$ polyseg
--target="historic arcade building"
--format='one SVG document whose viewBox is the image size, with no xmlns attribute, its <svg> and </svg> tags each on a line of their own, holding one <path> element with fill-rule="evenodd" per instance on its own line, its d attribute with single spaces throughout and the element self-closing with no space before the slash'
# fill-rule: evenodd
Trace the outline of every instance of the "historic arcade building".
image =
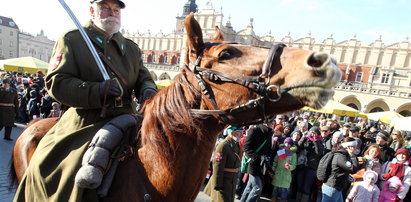
<svg viewBox="0 0 411 202">
<path fill-rule="evenodd" d="M 271 33 L 265 36 L 257 36 L 253 29 L 253 19 L 251 19 L 247 27 L 238 31 L 234 30 L 230 23 L 230 18 L 223 24 L 223 13 L 213 8 L 211 1 L 206 4 L 205 8 L 198 9 L 195 0 L 190 0 L 184 5 L 182 15 L 176 18 L 176 29 L 171 34 L 165 34 L 161 32 L 154 34 L 149 32 L 145 33 L 130 33 L 123 30 L 123 34 L 137 43 L 143 51 L 143 59 L 155 80 L 172 79 L 179 73 L 180 53 L 184 46 L 184 18 L 191 12 L 195 12 L 195 17 L 203 28 L 203 35 L 206 40 L 213 36 L 215 26 L 219 27 L 227 41 L 234 41 L 245 44 L 261 46 L 269 46 L 274 43 L 283 43 L 290 47 L 295 47 L 318 51 L 322 51 L 332 54 L 339 62 L 339 66 L 343 73 L 341 81 L 336 88 L 335 100 L 360 110 L 365 113 L 383 111 L 395 111 L 405 116 L 411 116 L 411 68 L 410 64 L 411 48 L 408 37 L 402 41 L 390 45 L 384 44 L 380 37 L 370 44 L 366 44 L 356 39 L 355 35 L 350 39 L 340 42 L 336 42 L 331 34 L 327 39 L 319 41 L 312 37 L 310 33 L 305 38 L 295 39 L 289 34 L 281 38 L 274 37 Z"/>
</svg>

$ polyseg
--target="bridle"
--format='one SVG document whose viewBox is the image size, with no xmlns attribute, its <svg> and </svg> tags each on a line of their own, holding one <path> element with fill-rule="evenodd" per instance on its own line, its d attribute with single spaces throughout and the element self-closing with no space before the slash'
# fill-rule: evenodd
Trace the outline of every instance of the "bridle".
<svg viewBox="0 0 411 202">
<path fill-rule="evenodd" d="M 256 124 L 264 122 L 267 122 L 268 118 L 265 111 L 265 105 L 267 101 L 274 102 L 281 100 L 283 94 L 289 90 L 285 89 L 283 90 L 277 85 L 269 85 L 271 71 L 274 60 L 279 60 L 283 50 L 286 45 L 281 43 L 272 46 L 270 49 L 262 69 L 262 73 L 258 76 L 235 76 L 222 72 L 200 67 L 200 63 L 202 58 L 203 52 L 200 53 L 194 64 L 190 62 L 190 65 L 185 68 L 190 70 L 188 71 L 193 73 L 197 79 L 198 83 L 203 95 L 207 97 L 214 109 L 212 110 L 207 110 L 191 109 L 191 112 L 196 115 L 216 115 L 218 119 L 227 124 L 235 126 L 240 126 Z M 220 110 L 215 100 L 214 95 L 209 85 L 203 80 L 206 79 L 212 82 L 229 82 L 241 85 L 260 95 L 260 97 L 248 101 L 248 102 L 226 110 Z M 254 108 L 258 108 L 261 114 L 261 118 L 247 122 L 238 123 L 231 120 L 228 116 L 240 112 L 246 111 Z M 277 96 L 275 98 L 269 97 L 275 87 Z"/>
</svg>

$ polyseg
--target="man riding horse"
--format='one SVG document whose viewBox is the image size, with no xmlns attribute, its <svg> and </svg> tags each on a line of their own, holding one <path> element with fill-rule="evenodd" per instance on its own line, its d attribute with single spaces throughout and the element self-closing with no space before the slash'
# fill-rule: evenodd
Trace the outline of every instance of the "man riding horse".
<svg viewBox="0 0 411 202">
<path fill-rule="evenodd" d="M 61 119 L 47 134 L 42 140 L 33 156 L 15 196 L 15 201 L 99 201 L 94 189 L 84 189 L 77 186 L 73 180 L 76 173 L 79 169 L 79 165 L 75 164 L 82 156 L 96 132 L 109 121 L 119 115 L 132 113 L 131 100 L 132 89 L 141 103 L 156 93 L 156 86 L 147 70 L 143 65 L 141 57 L 141 51 L 135 43 L 123 37 L 119 31 L 121 24 L 121 11 L 126 5 L 120 0 L 91 0 L 90 12 L 92 20 L 84 28 L 97 50 L 102 53 L 101 57 L 106 57 L 105 67 L 111 74 L 112 79 L 104 80 L 78 30 L 73 30 L 66 33 L 58 40 L 54 48 L 48 74 L 45 79 L 46 87 L 49 93 L 53 98 L 70 107 L 64 114 Z"/>
<path fill-rule="evenodd" d="M 103 202 L 131 201 L 136 202 L 145 201 L 147 194 L 153 201 L 186 202 L 193 202 L 202 186 L 217 137 L 227 125 L 242 125 L 260 122 L 270 116 L 295 110 L 305 106 L 320 108 L 334 95 L 334 87 L 341 77 L 341 72 L 338 68 L 335 61 L 329 54 L 288 47 L 282 44 L 277 44 L 271 47 L 263 47 L 224 42 L 221 32 L 216 28 L 216 36 L 208 42 L 203 41 L 202 30 L 192 13 L 186 17 L 184 24 L 186 33 L 181 72 L 174 79 L 171 85 L 157 93 L 150 101 L 145 103 L 140 111 L 144 116 L 139 133 L 132 136 L 139 139 L 138 145 L 132 145 L 131 154 L 118 164 L 117 172 L 107 196 L 98 199 Z M 72 91 L 52 91 L 52 95 L 57 98 L 66 93 L 83 101 L 70 109 L 57 124 L 55 119 L 43 119 L 27 127 L 17 140 L 13 155 L 13 162 L 17 176 L 21 176 L 24 170 L 28 169 L 17 192 L 16 201 L 27 199 L 27 201 L 97 201 L 96 189 L 80 189 L 74 182 L 75 173 L 81 168 L 81 155 L 93 147 L 97 129 L 105 126 L 131 110 L 123 107 L 107 107 L 106 117 L 113 117 L 118 114 L 124 114 L 112 119 L 100 118 L 101 108 L 92 98 L 98 99 L 98 82 L 102 82 L 102 78 L 96 78 L 92 72 L 96 67 L 85 62 L 92 60 L 90 54 L 82 52 L 86 45 L 75 51 L 71 48 L 73 35 L 79 40 L 79 33 L 70 31 L 59 43 L 67 43 L 67 48 L 59 51 L 68 51 L 62 59 L 55 59 L 57 66 L 46 79 L 49 86 L 68 85 Z M 139 84 L 140 88 L 137 95 L 144 95 L 144 89 L 148 88 L 152 82 L 148 77 L 141 77 L 134 68 L 128 67 L 127 75 L 128 83 Z M 133 54 L 135 60 L 140 61 L 140 53 L 133 52 L 136 46 L 123 46 L 132 50 L 124 53 L 120 41 L 115 33 L 112 38 L 116 43 L 108 42 L 124 55 Z M 66 83 L 73 75 L 81 75 L 87 83 L 77 79 Z M 116 13 L 120 12 L 114 7 L 104 7 L 104 11 Z M 85 58 L 76 63 L 65 60 L 67 58 Z M 45 137 L 40 131 L 48 131 L 52 124 L 56 124 Z M 95 97 L 85 96 L 85 91 L 94 93 Z M 100 38 L 107 47 L 108 38 Z M 62 64 L 72 66 L 72 68 L 63 68 Z M 67 103 L 73 106 L 74 101 Z M 93 109 L 85 109 L 90 105 Z M 116 61 L 121 64 L 124 60 Z M 100 43 L 98 38 L 95 42 Z"/>
</svg>

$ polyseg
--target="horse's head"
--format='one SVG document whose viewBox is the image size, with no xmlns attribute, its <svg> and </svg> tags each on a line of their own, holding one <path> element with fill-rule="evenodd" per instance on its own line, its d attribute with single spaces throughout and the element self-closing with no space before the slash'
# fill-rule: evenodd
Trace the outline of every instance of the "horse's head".
<svg viewBox="0 0 411 202">
<path fill-rule="evenodd" d="M 197 89 L 203 92 L 201 110 L 192 110 L 196 113 L 203 114 L 213 114 L 229 124 L 237 125 L 253 120 L 257 120 L 267 116 L 294 110 L 307 106 L 318 108 L 322 107 L 334 94 L 333 88 L 340 79 L 341 73 L 337 66 L 335 61 L 329 54 L 300 49 L 286 47 L 282 44 L 278 44 L 270 48 L 236 44 L 236 43 L 224 43 L 218 29 L 215 38 L 210 42 L 204 43 L 201 28 L 192 13 L 186 18 L 185 25 L 187 33 L 187 44 L 185 58 L 186 71 L 191 72 L 190 81 L 195 84 Z"/>
</svg>

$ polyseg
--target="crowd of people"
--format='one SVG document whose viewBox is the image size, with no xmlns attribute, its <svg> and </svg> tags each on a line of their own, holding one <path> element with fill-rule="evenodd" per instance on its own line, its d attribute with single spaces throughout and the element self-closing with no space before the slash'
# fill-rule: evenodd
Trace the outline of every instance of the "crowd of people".
<svg viewBox="0 0 411 202">
<path fill-rule="evenodd" d="M 234 201 L 235 197 L 241 201 L 259 201 L 261 196 L 269 197 L 273 201 L 322 201 L 326 202 L 345 201 L 411 201 L 411 193 L 409 189 L 411 182 L 410 152 L 411 148 L 411 133 L 390 128 L 386 124 L 365 119 L 354 119 L 346 118 L 347 122 L 341 122 L 333 118 L 327 118 L 326 114 L 299 111 L 288 114 L 280 114 L 268 123 L 237 128 L 233 131 L 242 131 L 243 136 L 235 139 L 240 148 L 237 159 L 238 163 L 233 163 L 228 167 L 223 163 L 227 155 L 235 150 L 215 151 L 212 158 L 210 169 L 213 173 L 209 182 L 214 178 L 221 179 L 226 179 L 226 175 L 239 174 L 235 180 L 229 180 L 236 185 L 226 189 L 222 186 L 205 193 L 214 196 L 220 192 L 221 198 L 212 197 L 212 201 Z M 222 138 L 232 138 L 233 127 L 229 127 L 221 135 L 216 145 L 227 144 Z M 220 168 L 220 172 L 214 171 Z M 207 186 L 215 186 L 208 183 Z M 244 169 L 245 164 L 249 167 Z M 218 200 L 222 198 L 226 200 Z"/>
<path fill-rule="evenodd" d="M 60 103 L 54 100 L 47 92 L 44 86 L 44 78 L 45 74 L 39 70 L 34 74 L 26 73 L 12 72 L 0 71 L 0 84 L 3 84 L 3 80 L 8 80 L 10 84 L 10 87 L 17 90 L 19 104 L 18 105 L 18 113 L 16 117 L 15 116 L 17 122 L 25 124 L 34 119 L 38 118 L 59 117 L 60 115 Z"/>
<path fill-rule="evenodd" d="M 0 120 L 0 130 L 5 126 L 4 139 L 9 141 L 13 140 L 11 137 L 11 131 L 16 122 L 25 124 L 34 119 L 53 117 L 60 117 L 62 112 L 60 103 L 56 101 L 50 96 L 48 94 L 44 87 L 44 75 L 42 71 L 39 71 L 35 74 L 0 71 L 0 111 L 1 115 Z"/>
</svg>

